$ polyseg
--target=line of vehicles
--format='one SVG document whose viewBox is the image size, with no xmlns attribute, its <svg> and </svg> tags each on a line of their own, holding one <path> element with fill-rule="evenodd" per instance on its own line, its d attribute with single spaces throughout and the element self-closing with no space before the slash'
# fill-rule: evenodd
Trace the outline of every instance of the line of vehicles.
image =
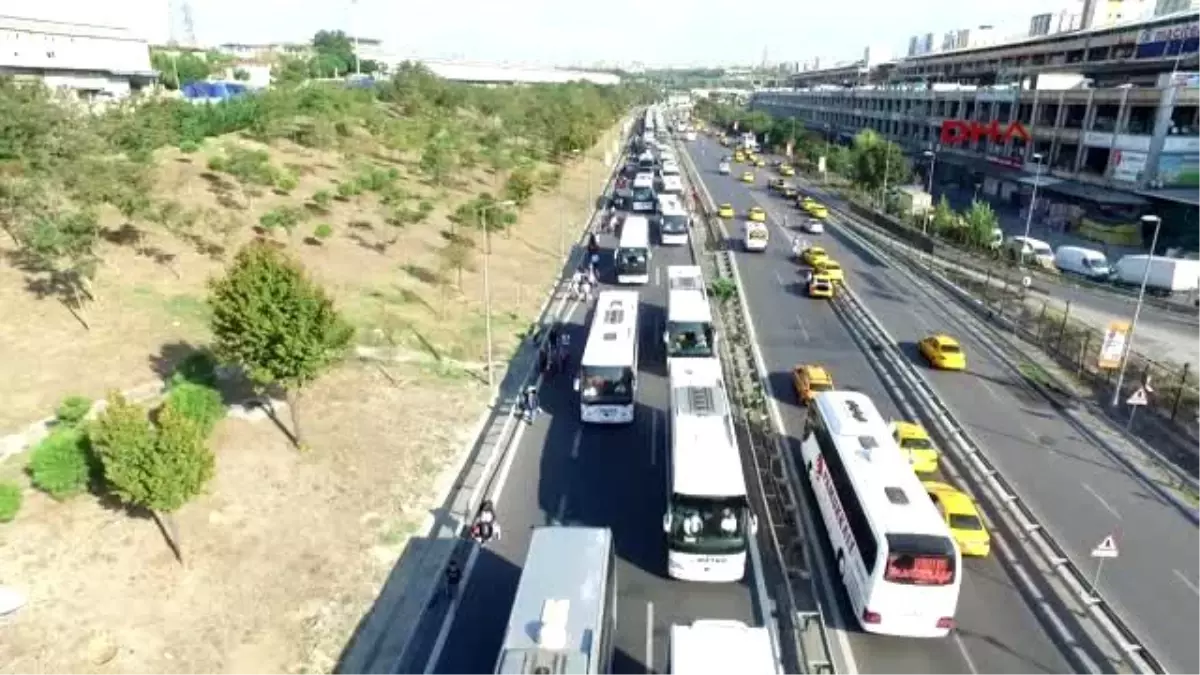
<svg viewBox="0 0 1200 675">
<path fill-rule="evenodd" d="M 662 339 L 668 372 L 670 453 L 666 475 L 667 509 L 662 521 L 668 577 L 685 581 L 717 583 L 736 582 L 746 577 L 750 539 L 758 528 L 749 499 L 729 398 L 717 352 L 718 340 L 702 271 L 697 265 L 667 267 L 668 307 Z M 499 673 L 610 673 L 617 613 L 616 570 L 612 532 L 608 528 L 544 527 L 535 529 L 495 670 Z M 648 284 L 652 224 L 657 225 L 660 245 L 687 245 L 692 219 L 669 179 L 673 157 L 667 148 L 661 111 L 651 107 L 642 122 L 642 133 L 631 146 L 630 180 L 618 184 L 616 199 L 625 210 L 613 255 L 614 281 L 620 286 Z M 580 396 L 580 419 L 589 425 L 630 424 L 635 418 L 640 352 L 639 292 L 620 288 L 601 291 L 596 298 L 574 388 Z M 671 673 L 711 672 L 723 662 L 743 673 L 778 673 L 776 647 L 767 628 L 734 621 L 704 618 L 671 628 L 669 654 Z M 656 186 L 641 177 L 659 178 Z"/>
</svg>

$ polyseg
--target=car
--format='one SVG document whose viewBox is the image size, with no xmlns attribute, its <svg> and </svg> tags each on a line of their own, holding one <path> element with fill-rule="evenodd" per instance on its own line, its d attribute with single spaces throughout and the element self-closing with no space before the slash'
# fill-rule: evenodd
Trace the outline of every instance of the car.
<svg viewBox="0 0 1200 675">
<path fill-rule="evenodd" d="M 945 483 L 934 481 L 923 481 L 922 485 L 947 524 L 955 541 L 963 555 L 982 557 L 990 556 L 990 535 L 981 519 L 979 511 L 973 500 L 966 494 Z"/>
<path fill-rule="evenodd" d="M 824 226 L 821 220 L 814 218 L 806 218 L 802 225 L 802 230 L 807 233 L 814 234 L 822 234 L 824 231 Z"/>
<path fill-rule="evenodd" d="M 814 270 L 818 273 L 829 277 L 831 281 L 838 283 L 844 283 L 844 271 L 839 263 L 830 258 L 825 256 L 812 263 Z"/>
<path fill-rule="evenodd" d="M 944 370 L 964 370 L 966 366 L 965 354 L 957 340 L 947 334 L 936 334 L 925 337 L 918 344 L 920 353 L 934 368 Z"/>
<path fill-rule="evenodd" d="M 781 191 L 784 185 L 785 185 L 785 181 L 781 178 L 771 179 L 768 183 L 768 187 L 770 191 Z"/>
<path fill-rule="evenodd" d="M 817 261 L 828 258 L 828 254 L 822 247 L 816 246 L 812 246 L 805 249 L 801 254 L 802 261 L 814 267 Z"/>
<path fill-rule="evenodd" d="M 815 204 L 810 207 L 808 211 L 811 216 L 818 219 L 826 219 L 828 216 L 828 209 L 823 205 L 819 204 Z"/>
<path fill-rule="evenodd" d="M 753 222 L 765 223 L 767 219 L 766 211 L 762 207 L 756 206 L 750 208 L 747 214 L 747 219 Z"/>
<path fill-rule="evenodd" d="M 831 391 L 835 388 L 831 374 L 822 366 L 814 364 L 798 364 L 793 369 L 792 376 L 794 388 L 799 402 L 805 405 L 809 403 L 818 392 Z"/>
<path fill-rule="evenodd" d="M 754 158 L 754 165 L 758 168 L 762 168 L 766 166 L 766 161 L 759 157 Z"/>
<path fill-rule="evenodd" d="M 907 458 L 914 471 L 919 474 L 937 473 L 939 466 L 939 452 L 933 444 L 927 431 L 919 424 L 906 421 L 895 421 L 890 424 L 892 430 L 893 438 Z"/>
<path fill-rule="evenodd" d="M 744 153 L 740 151 L 735 151 L 733 158 L 735 162 L 744 162 L 746 158 Z"/>
<path fill-rule="evenodd" d="M 753 172 L 749 171 L 746 171 L 742 173 L 740 180 L 745 183 L 753 183 L 755 180 L 755 176 Z"/>
<path fill-rule="evenodd" d="M 833 283 L 828 277 L 818 274 L 813 274 L 810 279 L 807 286 L 807 293 L 809 297 L 818 298 L 832 299 L 834 294 L 834 287 Z"/>
<path fill-rule="evenodd" d="M 730 162 L 723 160 L 718 167 L 718 172 L 722 175 L 729 175 L 731 172 L 731 166 Z"/>
<path fill-rule="evenodd" d="M 779 190 L 780 193 L 784 198 L 793 199 L 798 195 L 798 189 L 794 186 L 790 184 L 785 183 Z"/>
<path fill-rule="evenodd" d="M 779 167 L 779 172 L 781 176 L 786 177 L 792 177 L 795 175 L 795 171 L 793 167 L 789 165 L 785 164 Z"/>
<path fill-rule="evenodd" d="M 718 206 L 718 210 L 717 214 L 719 218 L 728 219 L 734 218 L 735 213 L 734 208 L 731 203 L 723 203 Z"/>
<path fill-rule="evenodd" d="M 807 212 L 811 205 L 816 204 L 816 201 L 812 197 L 808 196 L 802 196 L 797 199 L 797 206 Z"/>
</svg>

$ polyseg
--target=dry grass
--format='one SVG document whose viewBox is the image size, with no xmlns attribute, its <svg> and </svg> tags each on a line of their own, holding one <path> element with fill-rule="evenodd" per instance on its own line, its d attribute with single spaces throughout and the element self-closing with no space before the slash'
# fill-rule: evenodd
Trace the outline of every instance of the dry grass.
<svg viewBox="0 0 1200 675">
<path fill-rule="evenodd" d="M 270 422 L 225 421 L 215 438 L 219 470 L 207 494 L 179 513 L 188 564 L 174 564 L 154 524 L 104 507 L 89 497 L 59 505 L 30 490 L 18 520 L 0 528 L 0 581 L 29 591 L 30 605 L 0 626 L 0 672 L 328 672 L 361 615 L 368 609 L 410 534 L 431 507 L 433 482 L 467 439 L 460 437 L 482 410 L 486 391 L 459 370 L 414 362 L 389 366 L 387 375 L 366 364 L 347 364 L 312 387 L 300 404 L 311 453 L 297 454 Z M 153 378 L 162 358 L 178 358 L 171 345 L 204 343 L 203 283 L 222 264 L 167 235 L 147 232 L 143 242 L 176 255 L 169 267 L 120 246 L 108 251 L 90 316 L 94 328 L 87 332 L 53 300 L 31 298 L 17 272 L 0 267 L 0 304 L 6 311 L 0 337 L 6 348 L 0 370 L 9 382 L 9 399 L 0 422 L 6 428 L 50 414 L 60 398 L 75 392 L 98 397 L 111 387 L 127 387 Z M 338 233 L 322 246 L 289 243 L 368 335 L 468 362 L 482 357 L 481 275 L 464 272 L 462 287 L 431 285 L 404 271 L 419 267 L 442 274 L 434 248 L 440 244 L 444 207 L 426 223 L 412 226 L 383 254 L 350 240 L 352 220 L 380 220 L 366 198 L 323 217 Z M 556 274 L 560 218 L 568 211 L 577 225 L 590 202 L 588 168 L 582 162 L 563 173 L 566 201 L 540 196 L 509 235 L 495 236 L 492 273 L 498 353 L 506 353 L 538 307 L 547 283 Z M 210 207 L 200 159 L 185 163 L 169 159 L 162 187 L 182 202 Z M 311 167 L 291 197 L 306 196 L 337 176 L 338 159 L 292 148 L 272 151 L 274 160 Z M 269 195 L 240 216 L 246 223 L 287 198 Z M 598 155 L 589 159 L 593 191 L 603 177 Z M 232 250 L 247 234 L 234 235 L 222 243 Z M 13 457 L 0 470 L 10 476 L 19 457 Z M 448 209 L 463 195 L 442 198 Z"/>
</svg>

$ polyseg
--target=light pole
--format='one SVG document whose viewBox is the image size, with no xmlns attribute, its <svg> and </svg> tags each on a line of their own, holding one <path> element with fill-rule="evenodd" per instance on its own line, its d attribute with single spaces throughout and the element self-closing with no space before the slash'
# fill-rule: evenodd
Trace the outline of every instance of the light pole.
<svg viewBox="0 0 1200 675">
<path fill-rule="evenodd" d="M 495 388 L 493 346 L 491 320 L 490 265 L 491 246 L 490 239 L 490 226 L 488 220 L 488 213 L 491 209 L 512 207 L 515 203 L 510 200 L 485 204 L 480 207 L 480 220 L 484 233 L 485 238 L 483 272 L 484 287 L 485 321 L 486 363 L 488 384 L 490 390 Z"/>
<path fill-rule="evenodd" d="M 888 212 L 886 199 L 888 176 L 890 169 L 890 148 L 888 139 L 884 138 L 882 142 L 885 153 L 885 164 L 880 199 L 881 207 L 885 214 Z"/>
<path fill-rule="evenodd" d="M 927 190 L 931 198 L 931 203 L 933 199 L 933 194 L 932 190 L 933 186 L 934 175 L 936 167 L 936 150 L 925 150 L 923 155 L 930 160 L 930 165 L 927 183 Z M 922 223 L 923 234 L 927 234 L 929 219 L 925 218 Z"/>
<path fill-rule="evenodd" d="M 1144 215 L 1140 220 L 1144 223 L 1154 222 L 1154 231 L 1150 248 L 1142 278 L 1138 297 L 1121 359 L 1121 363 L 1111 404 L 1114 408 L 1119 405 L 1122 385 L 1125 377 L 1128 363 L 1128 356 L 1133 348 L 1135 332 L 1142 307 L 1148 279 L 1162 223 L 1161 218 L 1155 215 Z"/>
<path fill-rule="evenodd" d="M 1035 181 L 1032 190 L 1030 203 L 1028 209 L 1024 232 L 1024 239 L 1022 242 L 1019 264 L 1024 267 L 1026 255 L 1025 255 L 1031 228 L 1033 214 L 1036 204 L 1037 190 L 1040 183 L 1040 178 L 1042 167 L 1042 155 L 1035 152 L 1032 156 L 1036 164 L 1035 173 Z"/>
</svg>

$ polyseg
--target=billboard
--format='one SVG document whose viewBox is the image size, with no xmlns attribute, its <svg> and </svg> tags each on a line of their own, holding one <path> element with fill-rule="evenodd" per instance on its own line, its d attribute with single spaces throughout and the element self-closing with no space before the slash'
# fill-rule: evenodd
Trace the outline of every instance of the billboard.
<svg viewBox="0 0 1200 675">
<path fill-rule="evenodd" d="M 940 136 L 941 144 L 949 146 L 959 145 L 969 142 L 973 143 L 985 137 L 992 142 L 998 144 L 1006 143 L 1009 139 L 1018 138 L 1026 142 L 1030 141 L 1031 137 L 1029 133 L 1021 123 L 1015 121 L 1002 128 L 999 122 L 994 120 L 987 124 L 971 120 L 945 120 L 942 124 Z"/>
</svg>

